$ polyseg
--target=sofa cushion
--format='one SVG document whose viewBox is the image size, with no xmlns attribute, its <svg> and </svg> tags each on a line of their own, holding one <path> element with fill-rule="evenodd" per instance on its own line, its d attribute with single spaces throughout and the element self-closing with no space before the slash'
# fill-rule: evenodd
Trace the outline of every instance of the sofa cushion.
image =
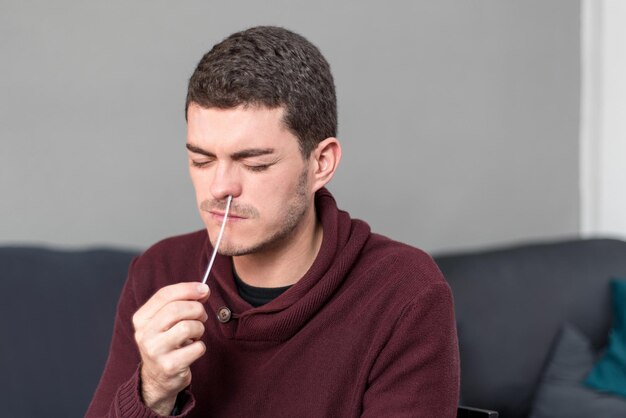
<svg viewBox="0 0 626 418">
<path fill-rule="evenodd" d="M 533 409 L 530 418 L 587 418 L 591 417 L 618 418 L 626 417 L 626 400 L 613 396 L 604 395 L 584 386 L 582 382 L 589 371 L 593 366 L 597 356 L 588 339 L 572 325 L 566 323 L 560 334 L 548 364 L 545 370 L 533 404 Z"/>
<path fill-rule="evenodd" d="M 608 239 L 587 239 L 535 244 L 453 255 L 435 257 L 454 294 L 461 358 L 461 396 L 463 404 L 500 411 L 502 417 L 511 418 L 527 417 L 530 411 L 533 395 L 539 382 L 553 343 L 563 323 L 571 322 L 589 337 L 595 347 L 605 346 L 611 323 L 611 310 L 609 281 L 611 277 L 626 277 L 626 242 Z"/>
<path fill-rule="evenodd" d="M 0 328 L 3 332 L 0 348 L 0 392 L 2 417 L 83 417 L 97 384 L 107 356 L 117 300 L 131 260 L 136 252 L 104 250 L 80 251 L 57 251 L 41 248 L 5 248 L 0 248 Z"/>
<path fill-rule="evenodd" d="M 613 325 L 610 335 L 609 345 L 602 358 L 595 366 L 586 380 L 587 384 L 596 389 L 604 392 L 613 393 L 626 397 L 626 280 L 614 280 L 611 283 L 614 316 Z"/>
</svg>

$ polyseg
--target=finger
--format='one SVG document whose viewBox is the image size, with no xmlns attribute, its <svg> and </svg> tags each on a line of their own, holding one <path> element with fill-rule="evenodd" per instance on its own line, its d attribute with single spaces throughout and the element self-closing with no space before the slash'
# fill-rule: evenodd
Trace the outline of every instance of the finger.
<svg viewBox="0 0 626 418">
<path fill-rule="evenodd" d="M 168 303 L 178 300 L 197 300 L 207 298 L 210 290 L 206 284 L 195 282 L 183 282 L 167 286 L 160 289 L 134 314 L 133 321 L 139 324 L 144 323 L 151 318 Z"/>
<path fill-rule="evenodd" d="M 173 376 L 179 375 L 188 371 L 189 366 L 206 352 L 206 345 L 201 341 L 196 341 L 188 345 L 172 351 L 162 357 L 161 364 L 160 364 L 163 371 L 166 375 Z"/>
<path fill-rule="evenodd" d="M 195 320 L 187 320 L 176 323 L 176 325 L 166 332 L 150 334 L 144 339 L 137 342 L 140 353 L 144 360 L 148 359 L 153 362 L 160 362 L 160 359 L 167 355 L 171 352 L 188 345 L 200 339 L 204 333 L 205 328 L 202 322 Z"/>
<path fill-rule="evenodd" d="M 205 330 L 204 324 L 202 322 L 194 320 L 180 321 L 166 333 L 168 340 L 168 344 L 170 344 L 177 348 L 186 346 L 201 338 Z"/>
<path fill-rule="evenodd" d="M 156 314 L 151 318 L 150 323 L 146 325 L 151 331 L 158 332 L 166 331 L 178 323 L 187 320 L 196 320 L 202 322 L 206 322 L 208 316 L 204 307 L 200 302 L 194 301 L 175 301 L 167 304 Z"/>
</svg>

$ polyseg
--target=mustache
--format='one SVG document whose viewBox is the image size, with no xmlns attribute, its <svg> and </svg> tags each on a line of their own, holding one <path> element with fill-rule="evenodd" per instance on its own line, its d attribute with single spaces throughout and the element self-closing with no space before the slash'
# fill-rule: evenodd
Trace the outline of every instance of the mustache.
<svg viewBox="0 0 626 418">
<path fill-rule="evenodd" d="M 246 218 L 258 218 L 259 212 L 253 206 L 240 204 L 240 203 L 233 200 L 231 203 L 228 216 L 236 216 Z M 227 204 L 226 198 L 225 200 L 206 199 L 201 202 L 199 207 L 201 211 L 210 212 L 212 211 L 225 212 Z"/>
</svg>

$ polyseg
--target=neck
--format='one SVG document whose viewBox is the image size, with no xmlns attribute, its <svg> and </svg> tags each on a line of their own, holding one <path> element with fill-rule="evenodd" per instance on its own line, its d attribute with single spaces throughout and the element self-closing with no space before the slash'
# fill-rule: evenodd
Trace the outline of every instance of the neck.
<svg viewBox="0 0 626 418">
<path fill-rule="evenodd" d="M 320 249 L 323 236 L 323 228 L 316 216 L 313 204 L 304 219 L 281 244 L 261 252 L 243 256 L 233 257 L 233 262 L 238 275 L 247 284 L 258 287 L 281 287 L 291 285 L 300 280 L 312 265 Z"/>
</svg>

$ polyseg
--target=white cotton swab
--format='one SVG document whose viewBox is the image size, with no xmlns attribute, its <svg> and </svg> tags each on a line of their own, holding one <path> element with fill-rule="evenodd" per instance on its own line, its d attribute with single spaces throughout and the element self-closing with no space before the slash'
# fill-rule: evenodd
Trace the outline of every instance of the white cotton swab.
<svg viewBox="0 0 626 418">
<path fill-rule="evenodd" d="M 207 280 L 213 264 L 222 238 L 231 204 L 232 199 L 232 195 L 229 195 L 227 199 L 227 203 L 220 231 L 216 242 L 213 251 L 212 255 L 202 282 L 204 285 Z"/>
</svg>

